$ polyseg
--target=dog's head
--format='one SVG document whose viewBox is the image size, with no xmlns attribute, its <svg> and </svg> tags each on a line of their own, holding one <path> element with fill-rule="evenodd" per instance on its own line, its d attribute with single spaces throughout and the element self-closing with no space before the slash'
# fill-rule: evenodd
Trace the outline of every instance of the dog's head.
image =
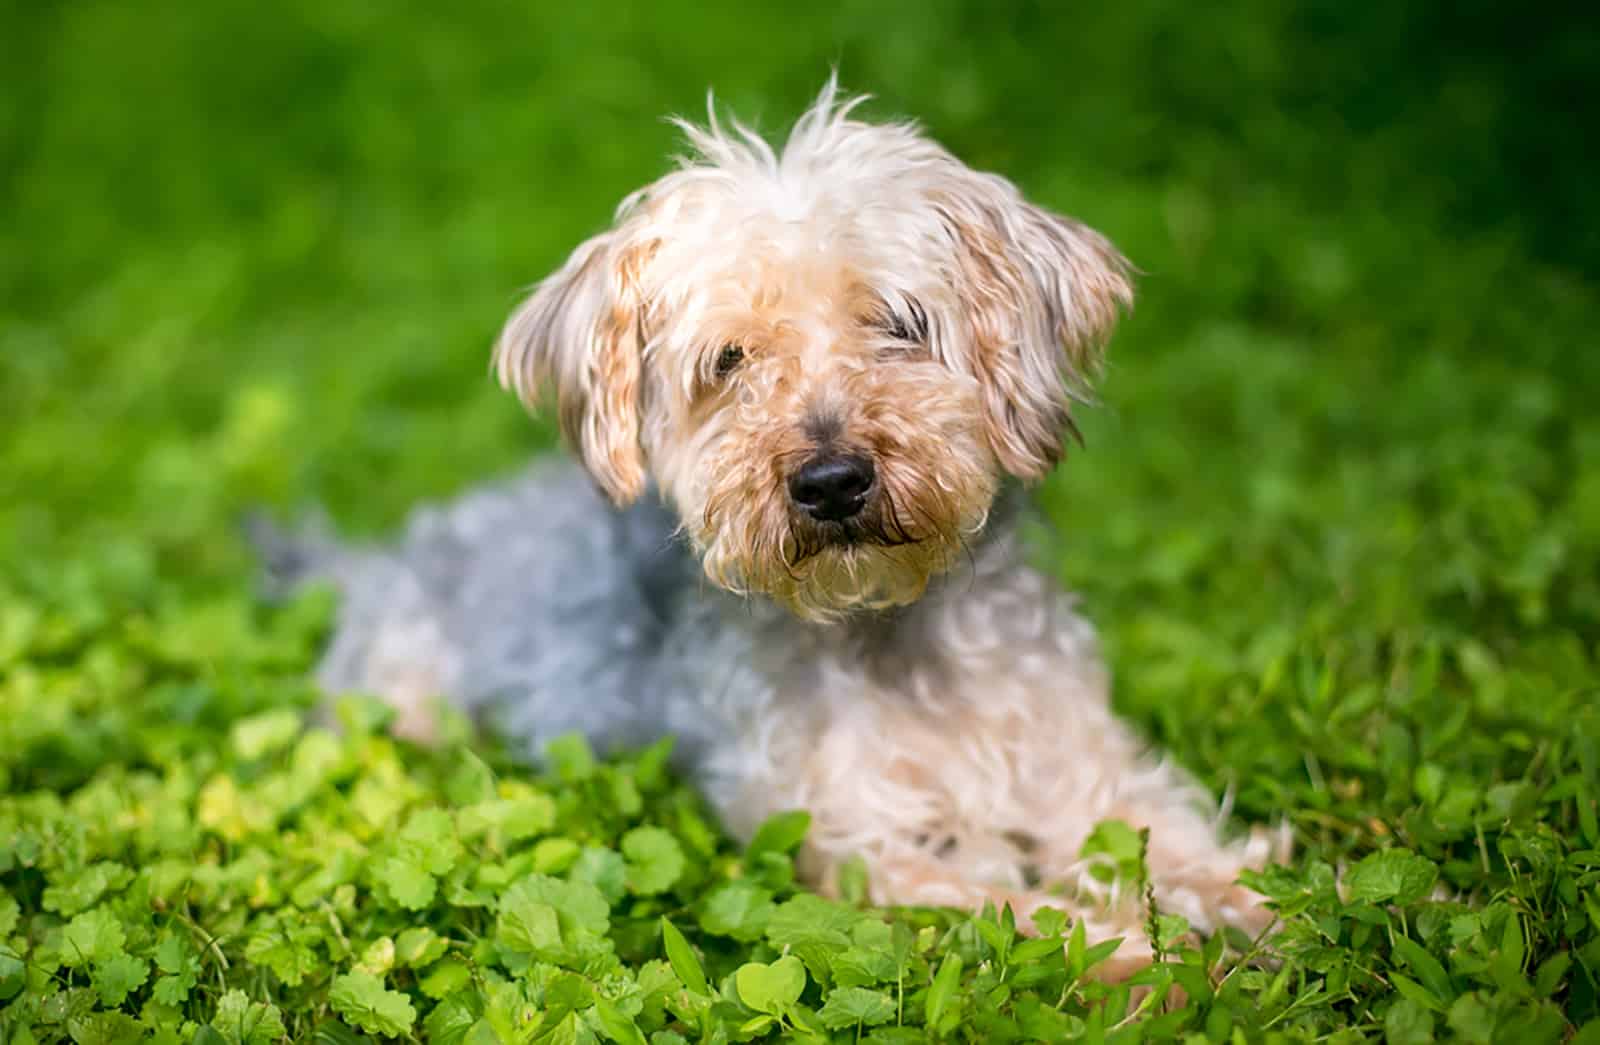
<svg viewBox="0 0 1600 1045">
<path fill-rule="evenodd" d="M 830 83 L 778 152 L 744 127 L 683 126 L 694 152 L 678 169 L 623 201 L 613 228 L 582 245 L 510 318 L 495 350 L 498 375 L 531 405 L 544 386 L 554 387 L 563 431 L 599 485 L 620 505 L 641 495 L 650 475 L 677 511 L 710 579 L 731 591 L 768 594 L 809 619 L 914 601 L 983 524 L 1004 473 L 1030 481 L 1048 473 L 1072 433 L 1071 407 L 1087 388 L 1111 328 L 1131 297 L 1127 263 L 1106 239 L 1084 226 L 1034 207 L 999 176 L 972 171 L 910 125 L 860 123 Z"/>
</svg>

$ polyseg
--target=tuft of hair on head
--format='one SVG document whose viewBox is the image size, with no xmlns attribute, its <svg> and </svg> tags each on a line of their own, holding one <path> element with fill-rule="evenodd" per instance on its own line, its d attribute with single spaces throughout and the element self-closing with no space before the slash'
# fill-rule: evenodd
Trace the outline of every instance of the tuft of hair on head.
<svg viewBox="0 0 1600 1045">
<path fill-rule="evenodd" d="M 760 133 L 738 119 L 719 117 L 714 94 L 708 91 L 704 125 L 680 116 L 668 118 L 684 137 L 689 150 L 676 160 L 682 169 L 712 169 L 731 175 L 761 175 L 776 181 L 791 180 L 812 172 L 796 168 L 828 156 L 848 130 L 863 126 L 851 118 L 857 108 L 872 99 L 869 94 L 847 94 L 841 90 L 835 69 L 816 97 L 793 124 L 781 147 L 777 149 Z M 912 122 L 880 125 L 880 129 L 892 126 L 914 131 Z"/>
</svg>

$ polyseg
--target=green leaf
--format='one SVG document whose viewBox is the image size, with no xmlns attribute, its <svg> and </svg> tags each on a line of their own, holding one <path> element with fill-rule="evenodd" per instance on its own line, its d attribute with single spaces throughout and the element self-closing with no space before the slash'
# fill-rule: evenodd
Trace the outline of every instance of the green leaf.
<svg viewBox="0 0 1600 1045">
<path fill-rule="evenodd" d="M 154 956 L 157 967 L 165 973 L 177 973 L 183 970 L 191 958 L 190 950 L 181 936 L 169 930 L 163 933 L 154 952 Z"/>
<path fill-rule="evenodd" d="M 620 902 L 627 893 L 628 866 L 626 861 L 620 853 L 608 847 L 591 845 L 584 848 L 570 869 L 570 880 L 590 884 L 610 903 Z"/>
<path fill-rule="evenodd" d="M 466 986 L 472 979 L 472 969 L 466 963 L 455 959 L 446 959 L 433 965 L 419 981 L 419 987 L 426 996 L 437 999 L 443 999 Z"/>
<path fill-rule="evenodd" d="M 603 998 L 597 998 L 593 1010 L 598 1024 L 607 1037 L 620 1045 L 646 1045 L 646 1039 L 632 1020 L 626 1016 L 611 1002 Z"/>
<path fill-rule="evenodd" d="M 1063 935 L 1066 929 L 1068 919 L 1064 911 L 1044 905 L 1033 912 L 1033 921 L 1035 929 L 1041 937 L 1058 937 Z"/>
<path fill-rule="evenodd" d="M 1495 1041 L 1495 1021 L 1493 1012 L 1474 992 L 1461 996 L 1451 1005 L 1446 1022 L 1460 1041 L 1488 1045 Z"/>
<path fill-rule="evenodd" d="M 1509 966 L 1508 971 L 1514 975 L 1521 974 L 1526 955 L 1526 949 L 1520 917 L 1514 910 L 1507 915 L 1501 941 L 1500 958 Z"/>
<path fill-rule="evenodd" d="M 554 827 L 556 816 L 555 803 L 548 795 L 530 794 L 517 798 L 504 798 L 485 801 L 463 808 L 459 814 L 460 830 L 465 837 L 474 838 L 494 832 L 502 844 L 513 843 L 546 833 Z"/>
<path fill-rule="evenodd" d="M 153 996 L 158 1003 L 175 1007 L 184 1004 L 190 991 L 195 987 L 197 980 L 195 972 L 185 972 L 177 975 L 164 975 L 158 978 L 153 989 Z"/>
<path fill-rule="evenodd" d="M 829 1029 L 838 1029 L 856 1025 L 875 1026 L 894 1018 L 896 1011 L 894 1000 L 883 992 L 856 987 L 841 987 L 830 992 L 819 1014 L 822 1021 Z"/>
<path fill-rule="evenodd" d="M 1162 951 L 1171 951 L 1181 939 L 1189 933 L 1190 926 L 1187 920 L 1183 916 L 1162 913 L 1156 916 L 1155 921 L 1157 932 L 1157 941 Z"/>
<path fill-rule="evenodd" d="M 299 711 L 285 708 L 265 712 L 237 721 L 230 730 L 230 740 L 235 753 L 243 760 L 252 761 L 288 748 L 300 734 L 303 722 Z"/>
<path fill-rule="evenodd" d="M 685 867 L 685 857 L 677 840 L 663 828 L 645 826 L 632 829 L 623 836 L 621 844 L 622 852 L 627 861 L 627 879 L 629 888 L 636 894 L 649 895 L 667 891 L 680 879 Z"/>
<path fill-rule="evenodd" d="M 586 1009 L 592 1005 L 596 997 L 595 985 L 585 977 L 572 972 L 557 972 L 549 977 L 544 989 L 544 1006 L 547 1011 L 559 1014 Z M 504 1002 L 515 997 L 514 989 L 510 984 L 492 991 L 491 1002 Z"/>
<path fill-rule="evenodd" d="M 532 873 L 518 880 L 499 897 L 494 941 L 505 949 L 576 968 L 611 951 L 611 941 L 606 936 L 610 930 L 610 907 L 597 889 L 585 882 L 568 882 Z"/>
<path fill-rule="evenodd" d="M 773 1017 L 768 1015 L 759 1015 L 740 1024 L 737 1030 L 740 1040 L 747 1040 L 764 1034 L 774 1025 L 775 1021 Z"/>
<path fill-rule="evenodd" d="M 1158 968 L 1163 971 L 1170 977 L 1170 981 L 1182 990 L 1191 1004 L 1203 1006 L 1209 1004 L 1213 994 L 1212 984 L 1205 971 L 1196 965 L 1177 962 L 1168 962 Z"/>
<path fill-rule="evenodd" d="M 109 891 L 121 890 L 133 879 L 133 873 L 126 867 L 116 862 L 99 862 L 73 871 L 59 871 L 51 875 L 52 884 L 43 891 L 42 906 L 65 917 L 71 917 L 95 905 Z M 0 937 L 9 932 L 9 928 L 0 925 Z"/>
<path fill-rule="evenodd" d="M 101 907 L 76 915 L 63 930 L 62 962 L 71 969 L 99 961 L 107 960 L 122 953 L 126 935 L 119 920 L 107 909 Z"/>
<path fill-rule="evenodd" d="M 482 999 L 475 991 L 462 990 L 440 1001 L 423 1021 L 423 1040 L 432 1045 L 459 1045 L 479 1028 L 488 1032 L 487 1025 L 479 1022 L 483 1011 Z M 486 1045 L 499 1045 L 498 1038 L 491 1032 L 474 1034 L 474 1040 L 484 1040 Z"/>
<path fill-rule="evenodd" d="M 354 967 L 358 970 L 368 972 L 377 977 L 384 977 L 393 969 L 395 960 L 395 947 L 393 938 L 385 935 L 373 941 L 362 951 L 360 959 Z"/>
<path fill-rule="evenodd" d="M 553 739 L 546 745 L 545 756 L 552 768 L 561 779 L 569 783 L 583 781 L 593 776 L 596 770 L 595 758 L 587 741 L 581 734 L 571 733 Z"/>
<path fill-rule="evenodd" d="M 1424 1045 L 1433 1041 L 1434 1017 L 1427 1007 L 1409 998 L 1403 998 L 1390 1007 L 1384 1018 L 1385 1039 L 1391 1045 Z"/>
<path fill-rule="evenodd" d="M 937 1029 L 959 987 L 963 963 L 960 956 L 952 952 L 945 955 L 931 983 L 925 1002 L 925 1024 L 931 1029 Z"/>
<path fill-rule="evenodd" d="M 434 899 L 437 889 L 434 877 L 425 869 L 400 857 L 390 857 L 380 863 L 373 872 L 374 879 L 386 889 L 395 902 L 407 910 L 418 911 L 428 907 Z"/>
<path fill-rule="evenodd" d="M 377 698 L 358 694 L 347 694 L 339 697 L 335 703 L 335 714 L 339 724 L 345 733 L 357 737 L 368 736 L 386 729 L 396 716 L 396 709 L 386 702 Z"/>
<path fill-rule="evenodd" d="M 1416 974 L 1421 983 L 1441 1002 L 1448 1002 L 1456 996 L 1444 967 L 1420 945 L 1406 937 L 1396 936 L 1392 943 L 1395 955 Z"/>
<path fill-rule="evenodd" d="M 1112 938 L 1088 947 L 1084 953 L 1085 970 L 1090 970 L 1115 954 L 1121 947 L 1123 938 Z"/>
<path fill-rule="evenodd" d="M 501 896 L 500 911 L 521 909 L 528 904 L 543 904 L 553 909 L 559 917 L 563 929 L 594 935 L 605 935 L 609 929 L 609 905 L 596 887 L 580 881 L 569 882 L 534 873 L 517 881 Z"/>
<path fill-rule="evenodd" d="M 463 749 L 454 754 L 460 761 L 445 783 L 445 799 L 453 806 L 462 807 L 494 799 L 496 794 L 495 787 L 495 773 L 478 753 Z"/>
<path fill-rule="evenodd" d="M 900 967 L 893 954 L 887 949 L 852 946 L 833 958 L 832 969 L 837 984 L 844 987 L 853 986 L 868 986 L 875 983 L 896 979 Z"/>
<path fill-rule="evenodd" d="M 540 1038 L 540 1045 L 591 1045 L 598 1039 L 578 1013 L 570 1013 Z M 501 1041 L 507 1040 L 508 1035 L 498 1032 L 495 1039 Z"/>
<path fill-rule="evenodd" d="M 1108 869 L 1112 876 L 1132 880 L 1138 876 L 1140 856 L 1143 846 L 1139 832 L 1126 822 L 1118 819 L 1107 819 L 1097 823 L 1081 845 L 1079 855 L 1081 859 L 1102 858 L 1097 866 Z"/>
<path fill-rule="evenodd" d="M 68 1020 L 68 1028 L 73 1041 L 79 1045 L 132 1045 L 145 1039 L 145 1029 L 141 1024 L 125 1014 L 112 1012 L 97 1012 L 85 1016 Z"/>
<path fill-rule="evenodd" d="M 773 946 L 780 949 L 809 944 L 818 944 L 841 949 L 850 943 L 849 930 L 861 918 L 860 914 L 842 906 L 811 894 L 801 894 L 779 905 L 769 919 L 766 932 L 767 938 Z"/>
<path fill-rule="evenodd" d="M 1064 956 L 1064 943 L 1059 937 L 1051 938 L 1027 938 L 1011 948 L 1008 960 L 1014 964 L 1026 964 L 1057 956 Z"/>
<path fill-rule="evenodd" d="M 19 955 L 0 942 L 0 1002 L 8 1001 L 19 993 L 24 986 L 26 967 Z"/>
<path fill-rule="evenodd" d="M 807 981 L 805 967 L 799 959 L 790 954 L 770 964 L 755 962 L 744 964 L 735 972 L 735 983 L 740 999 L 752 1009 L 775 1016 L 782 1016 L 798 1002 Z"/>
<path fill-rule="evenodd" d="M 699 925 L 705 932 L 746 942 L 760 939 L 765 933 L 776 905 L 772 902 L 772 891 L 745 880 L 735 880 L 719 884 L 702 899 L 697 912 Z"/>
<path fill-rule="evenodd" d="M 121 1005 L 130 993 L 144 983 L 149 974 L 149 964 L 143 960 L 123 953 L 94 963 L 91 982 L 103 1005 L 109 1008 L 115 1008 Z"/>
<path fill-rule="evenodd" d="M 526 892 L 502 896 L 496 927 L 495 939 L 500 946 L 511 950 L 543 955 L 559 954 L 561 939 L 559 919 L 556 910 L 548 904 L 534 899 Z"/>
<path fill-rule="evenodd" d="M 440 876 L 450 873 L 462 852 L 462 847 L 456 836 L 455 824 L 450 814 L 443 809 L 421 809 L 411 814 L 396 838 L 396 848 L 407 860 L 431 875 Z"/>
<path fill-rule="evenodd" d="M 562 873 L 573 867 L 581 855 L 582 851 L 578 844 L 570 838 L 542 838 L 532 849 L 532 868 L 535 872 L 554 876 Z"/>
<path fill-rule="evenodd" d="M 775 814 L 759 826 L 746 850 L 746 860 L 753 860 L 765 852 L 789 853 L 798 848 L 803 841 L 811 823 L 810 813 L 802 810 L 794 810 Z"/>
<path fill-rule="evenodd" d="M 638 753 L 635 763 L 635 776 L 641 787 L 651 791 L 657 791 L 670 782 L 669 771 L 671 756 L 676 744 L 676 739 L 672 734 L 667 734 Z"/>
<path fill-rule="evenodd" d="M 448 941 L 440 937 L 427 927 L 417 927 L 403 931 L 395 942 L 395 957 L 403 965 L 414 968 L 429 965 L 445 954 L 449 946 Z"/>
<path fill-rule="evenodd" d="M 704 971 L 693 950 L 683 935 L 666 917 L 661 917 L 661 927 L 664 949 L 671 968 L 688 990 L 700 996 L 709 996 L 710 992 Z"/>
<path fill-rule="evenodd" d="M 1074 922 L 1067 944 L 1066 959 L 1069 976 L 1075 980 L 1082 977 L 1087 967 L 1087 949 L 1084 922 L 1080 919 Z"/>
<path fill-rule="evenodd" d="M 1420 984 L 1401 973 L 1391 970 L 1388 976 L 1391 983 L 1403 998 L 1415 1004 L 1438 1013 L 1446 1012 L 1445 1002 Z"/>
<path fill-rule="evenodd" d="M 273 1004 L 252 1001 L 243 991 L 235 989 L 227 992 L 219 999 L 214 1016 L 209 1025 L 228 1045 L 271 1045 L 282 1040 L 286 1034 L 279 1009 Z"/>
<path fill-rule="evenodd" d="M 866 861 L 858 855 L 849 858 L 840 865 L 837 874 L 837 883 L 838 895 L 843 902 L 853 907 L 860 907 L 867 904 L 869 897 L 869 873 Z"/>
<path fill-rule="evenodd" d="M 1410 904 L 1428 895 L 1437 879 L 1438 869 L 1431 860 L 1404 849 L 1388 849 L 1371 853 L 1350 870 L 1345 883 L 1354 902 Z"/>
<path fill-rule="evenodd" d="M 404 994 L 386 989 L 381 979 L 366 972 L 354 971 L 335 978 L 328 996 L 334 1011 L 353 1024 L 369 1033 L 387 1036 L 399 1036 L 407 1033 L 415 1022 L 416 1014 L 410 1000 Z"/>
<path fill-rule="evenodd" d="M 1571 954 L 1566 951 L 1561 951 L 1546 959 L 1539 967 L 1535 976 L 1535 990 L 1540 997 L 1548 997 L 1554 994 L 1571 965 Z"/>
<path fill-rule="evenodd" d="M 301 919 L 269 917 L 261 921 L 246 943 L 245 956 L 249 962 L 269 968 L 286 986 L 297 986 L 321 967 L 323 959 L 314 948 L 324 935 Z M 183 953 L 181 942 L 175 937 L 169 937 L 166 954 L 169 959 Z M 187 984 L 192 987 L 195 979 L 191 973 Z M 158 962 L 162 961 L 162 953 L 158 952 Z M 173 971 L 163 964 L 163 969 Z"/>
</svg>

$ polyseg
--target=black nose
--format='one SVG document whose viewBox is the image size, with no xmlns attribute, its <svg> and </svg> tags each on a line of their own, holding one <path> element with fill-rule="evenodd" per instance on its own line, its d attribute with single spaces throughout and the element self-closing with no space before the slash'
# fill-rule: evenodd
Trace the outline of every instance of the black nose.
<svg viewBox="0 0 1600 1045">
<path fill-rule="evenodd" d="M 866 502 L 866 496 L 875 479 L 875 470 L 871 460 L 862 456 L 839 454 L 820 454 L 807 461 L 791 475 L 787 485 L 791 499 L 811 517 L 820 521 L 841 521 L 859 514 Z"/>
</svg>

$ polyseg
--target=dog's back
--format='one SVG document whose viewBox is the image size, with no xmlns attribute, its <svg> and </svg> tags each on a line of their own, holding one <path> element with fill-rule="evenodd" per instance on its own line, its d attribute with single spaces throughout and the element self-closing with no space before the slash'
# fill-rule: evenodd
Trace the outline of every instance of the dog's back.
<svg viewBox="0 0 1600 1045">
<path fill-rule="evenodd" d="M 310 529 L 289 537 L 258 530 L 256 538 L 277 584 L 293 587 L 311 583 L 330 583 L 341 596 L 335 635 L 318 670 L 318 683 L 330 693 L 355 691 L 380 694 L 399 710 L 398 731 L 425 740 L 433 730 L 432 701 L 443 696 L 505 734 L 534 746 L 562 732 L 581 731 L 600 749 L 650 742 L 663 731 L 660 682 L 651 672 L 683 591 L 695 575 L 693 561 L 674 537 L 674 519 L 650 498 L 620 513 L 607 504 L 579 468 L 552 459 L 509 481 L 485 486 L 447 504 L 419 507 L 393 545 L 355 546 Z"/>
</svg>

